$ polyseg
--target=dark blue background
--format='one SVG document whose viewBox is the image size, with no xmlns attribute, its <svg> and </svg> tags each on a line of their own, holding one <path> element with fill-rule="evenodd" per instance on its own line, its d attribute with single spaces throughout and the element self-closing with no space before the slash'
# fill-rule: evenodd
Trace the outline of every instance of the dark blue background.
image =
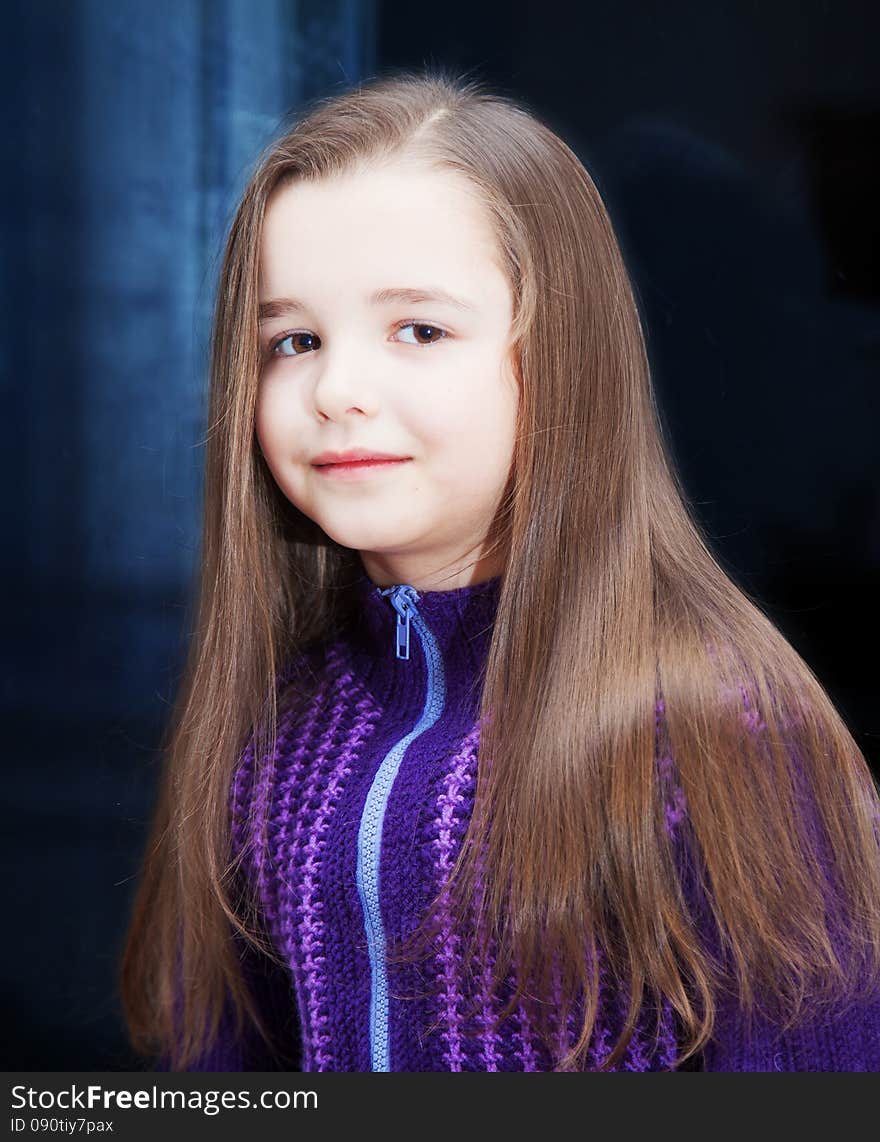
<svg viewBox="0 0 880 1142">
<path fill-rule="evenodd" d="M 615 222 L 639 295 L 664 419 L 692 501 L 727 569 L 772 616 L 824 682 L 873 765 L 878 761 L 877 675 L 872 651 L 880 541 L 875 392 L 880 343 L 878 244 L 880 77 L 876 64 L 880 9 L 870 3 L 760 3 L 462 4 L 359 3 L 355 0 L 88 0 L 4 3 L 0 49 L 5 177 L 2 182 L 3 576 L 7 928 L 2 984 L 9 1069 L 123 1069 L 139 1066 L 126 1049 L 114 980 L 157 776 L 156 744 L 174 694 L 187 634 L 196 547 L 205 418 L 207 324 L 224 230 L 258 153 L 303 101 L 387 69 L 439 62 L 482 78 L 529 104 L 569 141 L 590 168 Z"/>
</svg>

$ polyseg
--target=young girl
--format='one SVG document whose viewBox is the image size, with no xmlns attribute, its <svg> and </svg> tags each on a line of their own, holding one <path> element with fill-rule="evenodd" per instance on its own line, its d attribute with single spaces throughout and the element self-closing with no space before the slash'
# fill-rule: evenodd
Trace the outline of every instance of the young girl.
<svg viewBox="0 0 880 1142">
<path fill-rule="evenodd" d="M 691 513 L 663 443 L 635 299 L 607 214 L 591 178 L 569 147 L 525 109 L 474 84 L 435 73 L 384 77 L 318 104 L 263 156 L 234 219 L 222 271 L 215 322 L 199 617 L 167 747 L 167 764 L 122 967 L 121 987 L 133 1044 L 171 1070 L 877 1070 L 880 1066 L 880 801 L 865 759 L 815 676 L 759 607 L 721 571 Z"/>
</svg>

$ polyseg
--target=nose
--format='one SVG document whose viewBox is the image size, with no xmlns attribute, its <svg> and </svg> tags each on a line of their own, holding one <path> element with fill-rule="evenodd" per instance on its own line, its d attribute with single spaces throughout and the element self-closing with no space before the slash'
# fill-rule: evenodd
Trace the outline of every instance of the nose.
<svg viewBox="0 0 880 1142">
<path fill-rule="evenodd" d="M 368 377 L 369 364 L 363 351 L 357 351 L 354 346 L 342 347 L 337 339 L 333 349 L 324 348 L 321 354 L 320 367 L 316 375 L 312 397 L 316 417 L 319 421 L 339 420 L 351 412 L 373 417 L 378 409 L 377 390 Z"/>
</svg>

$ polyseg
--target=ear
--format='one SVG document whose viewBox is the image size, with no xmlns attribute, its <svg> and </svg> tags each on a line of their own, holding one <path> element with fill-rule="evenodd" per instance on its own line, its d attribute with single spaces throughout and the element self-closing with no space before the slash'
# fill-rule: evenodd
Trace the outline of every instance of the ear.
<svg viewBox="0 0 880 1142">
<path fill-rule="evenodd" d="M 512 389 L 516 392 L 518 399 L 521 399 L 523 390 L 521 349 L 517 343 L 512 343 L 508 348 L 503 360 L 502 368 L 504 380 L 511 385 Z"/>
</svg>

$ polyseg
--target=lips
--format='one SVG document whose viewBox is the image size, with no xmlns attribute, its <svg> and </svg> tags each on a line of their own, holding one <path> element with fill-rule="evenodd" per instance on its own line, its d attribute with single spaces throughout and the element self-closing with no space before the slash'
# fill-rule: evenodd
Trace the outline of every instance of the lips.
<svg viewBox="0 0 880 1142">
<path fill-rule="evenodd" d="M 318 469 L 351 469 L 375 467 L 388 466 L 403 463 L 405 459 L 378 459 L 372 458 L 371 459 L 343 462 L 345 463 L 339 463 L 316 465 Z"/>
<path fill-rule="evenodd" d="M 411 458 L 398 455 L 363 449 L 354 449 L 344 452 L 324 452 L 315 457 L 311 462 L 314 467 L 326 467 L 342 465 L 350 466 L 360 463 L 371 463 L 402 461 Z"/>
<path fill-rule="evenodd" d="M 313 469 L 322 481 L 339 482 L 343 484 L 377 480 L 382 478 L 381 474 L 393 471 L 412 461 L 412 457 L 390 455 L 386 453 L 368 452 L 364 450 L 353 450 L 347 453 L 322 453 L 312 461 Z"/>
</svg>

